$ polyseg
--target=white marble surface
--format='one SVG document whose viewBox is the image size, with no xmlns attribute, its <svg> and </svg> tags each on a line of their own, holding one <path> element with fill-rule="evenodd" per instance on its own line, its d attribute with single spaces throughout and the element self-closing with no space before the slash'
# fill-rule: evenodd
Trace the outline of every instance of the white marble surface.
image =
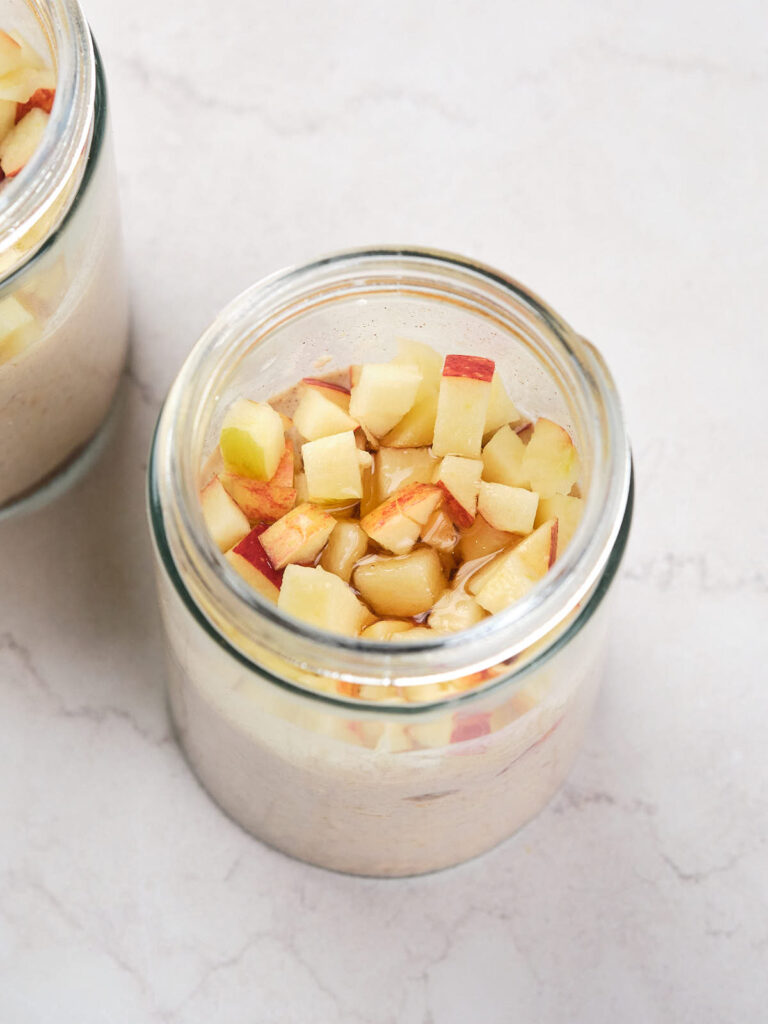
<svg viewBox="0 0 768 1024">
<path fill-rule="evenodd" d="M 88 7 L 108 68 L 135 308 L 135 348 L 116 438 L 91 477 L 49 511 L 0 527 L 0 1020 L 5 1024 L 240 1024 L 462 1024 L 765 1021 L 768 995 L 768 435 L 766 419 L 768 23 L 764 4 L 628 3 L 285 3 L 89 0 Z M 509 270 L 540 293 L 604 350 L 622 389 L 635 447 L 639 490 L 634 532 L 617 591 L 609 674 L 585 750 L 564 793 L 524 833 L 476 863 L 426 879 L 384 883 L 340 877 L 295 863 L 251 840 L 220 814 L 192 778 L 169 736 L 143 495 L 147 446 L 160 400 L 192 342 L 222 303 L 265 272 L 333 248 L 386 240 L 431 244 L 465 252 Z"/>
</svg>

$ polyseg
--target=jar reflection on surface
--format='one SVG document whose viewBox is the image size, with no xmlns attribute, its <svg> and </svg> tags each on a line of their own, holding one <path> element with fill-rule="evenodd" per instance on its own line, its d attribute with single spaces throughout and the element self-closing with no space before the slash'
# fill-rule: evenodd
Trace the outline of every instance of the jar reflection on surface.
<svg viewBox="0 0 768 1024">
<path fill-rule="evenodd" d="M 192 767 L 216 801 L 255 836 L 303 860 L 345 872 L 378 876 L 418 874 L 461 862 L 495 845 L 537 814 L 564 780 L 580 745 L 600 681 L 607 622 L 605 598 L 626 542 L 631 510 L 629 450 L 611 380 L 598 356 L 520 286 L 473 264 L 437 253 L 381 251 L 345 254 L 267 281 L 232 304 L 199 343 L 175 384 L 158 425 L 150 470 L 150 511 L 156 547 L 160 597 L 167 639 L 170 702 L 177 732 Z M 569 428 L 585 458 L 585 523 L 549 578 L 518 605 L 464 633 L 409 649 L 334 637 L 288 621 L 245 589 L 209 545 L 196 506 L 196 481 L 227 404 L 238 393 L 266 400 L 321 363 L 325 372 L 393 354 L 396 335 L 415 337 L 445 351 L 456 350 L 491 355 L 523 410 L 549 415 Z M 571 340 L 587 373 L 574 372 Z"/>
<path fill-rule="evenodd" d="M 70 0 L 43 0 L 29 3 L 28 11 L 39 16 L 37 46 L 51 45 L 61 84 L 46 135 L 30 165 L 11 184 L 15 192 L 0 192 L 0 325 L 3 310 L 23 310 L 24 328 L 0 342 L 0 516 L 11 514 L 51 493 L 65 475 L 68 481 L 108 415 L 122 373 L 128 342 L 128 303 L 104 75 L 79 7 Z"/>
</svg>

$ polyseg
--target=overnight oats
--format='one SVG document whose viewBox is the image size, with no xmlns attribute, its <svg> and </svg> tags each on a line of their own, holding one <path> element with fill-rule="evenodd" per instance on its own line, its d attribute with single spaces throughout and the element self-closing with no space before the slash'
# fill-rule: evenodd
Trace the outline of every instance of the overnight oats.
<svg viewBox="0 0 768 1024">
<path fill-rule="evenodd" d="M 150 468 L 150 508 L 167 645 L 170 706 L 179 737 L 191 765 L 210 793 L 233 818 L 262 840 L 305 861 L 346 872 L 385 876 L 421 873 L 461 862 L 495 845 L 533 817 L 561 785 L 578 751 L 600 680 L 606 636 L 606 595 L 625 545 L 631 513 L 631 472 L 627 439 L 612 381 L 599 355 L 532 294 L 488 268 L 446 254 L 393 250 L 345 253 L 266 280 L 236 300 L 200 339 L 173 386 L 158 424 Z"/>
<path fill-rule="evenodd" d="M 29 0 L 24 4 L 0 4 L 0 438 L 0 518 L 55 492 L 84 465 L 110 409 L 123 368 L 128 338 L 128 310 L 114 172 L 109 141 L 105 85 L 101 65 L 80 7 L 74 0 Z"/>
</svg>

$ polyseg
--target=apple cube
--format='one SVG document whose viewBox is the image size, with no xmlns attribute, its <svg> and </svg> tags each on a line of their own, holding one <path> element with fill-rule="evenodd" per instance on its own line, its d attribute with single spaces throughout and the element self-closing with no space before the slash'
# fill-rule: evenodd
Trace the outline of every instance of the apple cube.
<svg viewBox="0 0 768 1024">
<path fill-rule="evenodd" d="M 527 448 L 520 438 L 507 424 L 498 430 L 484 447 L 482 455 L 483 465 L 483 477 L 486 481 L 511 486 L 525 486 L 528 482 L 521 470 L 522 461 Z"/>
<path fill-rule="evenodd" d="M 293 422 L 300 435 L 308 441 L 312 441 L 332 435 L 355 430 L 359 425 L 331 396 L 334 389 L 310 386 L 305 388 L 293 418 Z M 347 405 L 349 400 L 347 393 L 346 399 Z"/>
<path fill-rule="evenodd" d="M 445 582 L 440 561 L 436 552 L 432 548 L 424 547 L 405 555 L 378 556 L 357 566 L 353 575 L 354 585 L 368 605 L 379 615 L 387 617 L 409 617 L 425 613 L 433 606 L 445 589 Z"/>
<path fill-rule="evenodd" d="M 520 415 L 518 410 L 510 398 L 500 375 L 496 369 L 493 375 L 488 406 L 484 428 L 484 435 L 495 432 L 501 427 L 519 419 Z"/>
<path fill-rule="evenodd" d="M 486 612 L 471 595 L 462 588 L 446 590 L 433 607 L 427 621 L 430 628 L 442 633 L 449 633 L 468 628 L 476 624 L 486 617 Z"/>
<path fill-rule="evenodd" d="M 578 456 L 570 436 L 561 426 L 545 418 L 539 418 L 536 423 L 522 460 L 521 470 L 532 490 L 537 491 L 542 498 L 551 498 L 557 493 L 567 495 L 578 478 L 580 469 Z"/>
<path fill-rule="evenodd" d="M 504 556 L 519 542 L 514 539 L 508 547 L 484 558 L 479 558 L 463 564 L 453 586 L 464 585 L 468 593 L 476 596 L 498 568 Z"/>
<path fill-rule="evenodd" d="M 485 358 L 460 355 L 448 355 L 443 366 L 439 393 L 437 414 L 434 431 L 433 451 L 437 456 L 454 455 L 477 459 L 480 455 L 494 371 L 494 361 Z"/>
<path fill-rule="evenodd" d="M 4 75 L 24 65 L 23 52 L 20 43 L 5 31 L 0 30 L 0 75 Z"/>
<path fill-rule="evenodd" d="M 219 444 L 227 471 L 233 474 L 263 481 L 271 480 L 277 469 L 285 449 L 284 425 L 281 416 L 270 405 L 239 398 L 229 409 L 223 421 Z"/>
<path fill-rule="evenodd" d="M 462 528 L 471 526 L 476 514 L 483 464 L 481 460 L 452 455 L 443 457 L 434 481 L 445 491 L 447 511 L 456 525 Z"/>
<path fill-rule="evenodd" d="M 341 519 L 336 525 L 330 536 L 321 558 L 320 565 L 329 572 L 333 572 L 343 580 L 348 583 L 351 577 L 354 566 L 366 553 L 368 548 L 368 536 L 356 522 Z"/>
<path fill-rule="evenodd" d="M 320 438 L 302 445 L 302 456 L 310 501 L 327 502 L 358 501 L 363 495 L 360 460 L 361 453 L 356 444 L 353 430 Z"/>
<path fill-rule="evenodd" d="M 451 519 L 443 507 L 438 507 L 432 514 L 421 532 L 421 540 L 438 551 L 447 553 L 453 551 L 458 541 L 458 535 Z"/>
<path fill-rule="evenodd" d="M 458 552 L 463 561 L 467 562 L 496 552 L 507 546 L 513 541 L 513 537 L 508 533 L 495 529 L 479 514 L 470 528 L 464 531 L 459 541 Z"/>
<path fill-rule="evenodd" d="M 376 641 L 391 640 L 395 634 L 408 631 L 412 628 L 412 623 L 407 621 L 395 619 L 380 619 L 363 630 L 360 638 Z"/>
<path fill-rule="evenodd" d="M 351 394 L 350 389 L 334 381 L 308 377 L 302 379 L 302 385 L 307 389 L 315 390 L 324 397 L 331 401 L 344 411 L 348 412 Z"/>
<path fill-rule="evenodd" d="M 360 525 L 370 538 L 383 547 L 396 554 L 403 554 L 410 551 L 418 538 L 422 528 L 442 499 L 442 492 L 438 487 L 428 484 L 419 483 L 409 485 L 392 495 L 362 519 Z"/>
<path fill-rule="evenodd" d="M 56 80 L 52 71 L 48 69 L 40 69 L 28 67 L 20 67 L 0 76 L 0 99 L 22 103 L 26 103 L 37 90 L 56 90 Z"/>
<path fill-rule="evenodd" d="M 55 99 L 56 90 L 48 88 L 38 88 L 25 103 L 19 103 L 16 108 L 15 121 L 17 123 L 33 109 L 38 108 L 48 114 L 51 113 Z"/>
<path fill-rule="evenodd" d="M 375 438 L 381 438 L 391 430 L 413 406 L 421 380 L 421 373 L 416 365 L 391 363 L 387 364 L 366 364 L 362 366 L 359 379 L 352 389 L 349 414 L 363 425 Z"/>
<path fill-rule="evenodd" d="M 544 523 L 519 544 L 501 556 L 495 570 L 476 594 L 478 604 L 492 614 L 501 611 L 526 594 L 547 572 L 554 563 L 557 552 L 558 521 L 554 519 Z"/>
<path fill-rule="evenodd" d="M 12 178 L 18 174 L 29 161 L 38 147 L 48 125 L 49 115 L 39 108 L 34 108 L 21 119 L 8 133 L 0 144 L 0 165 L 6 177 Z"/>
<path fill-rule="evenodd" d="M 261 543 L 260 537 L 267 528 L 264 524 L 256 527 L 231 550 L 226 553 L 225 558 L 238 574 L 266 599 L 276 604 L 284 573 L 273 568 Z"/>
<path fill-rule="evenodd" d="M 528 534 L 533 530 L 539 498 L 537 493 L 518 487 L 511 487 L 501 484 L 482 481 L 478 498 L 478 510 L 485 520 L 495 529 L 515 534 Z"/>
<path fill-rule="evenodd" d="M 200 496 L 204 521 L 213 539 L 221 552 L 227 551 L 249 533 L 251 526 L 247 518 L 235 501 L 229 495 L 218 478 L 215 478 L 203 488 Z"/>
<path fill-rule="evenodd" d="M 312 563 L 321 552 L 336 525 L 336 520 L 325 510 L 309 503 L 296 507 L 266 529 L 261 536 L 261 542 L 273 566 L 280 570 L 290 563 Z"/>
<path fill-rule="evenodd" d="M 542 498 L 539 503 L 535 523 L 537 527 L 548 520 L 555 518 L 558 520 L 558 536 L 557 557 L 559 558 L 572 538 L 583 513 L 583 499 L 577 497 L 560 494 L 556 494 L 550 498 Z"/>
<path fill-rule="evenodd" d="M 431 482 L 437 462 L 427 448 L 415 448 L 381 447 L 376 454 L 374 475 L 376 496 L 379 503 L 401 488 L 409 484 Z"/>
<path fill-rule="evenodd" d="M 422 376 L 413 406 L 382 440 L 384 444 L 393 448 L 426 446 L 432 443 L 434 432 L 443 359 L 432 347 L 419 342 L 402 339 L 399 342 L 399 350 L 394 362 L 416 365 L 419 369 Z"/>
<path fill-rule="evenodd" d="M 296 490 L 292 487 L 284 487 L 276 485 L 271 481 L 258 481 L 228 473 L 222 473 L 219 478 L 224 487 L 246 516 L 251 524 L 275 522 L 293 508 L 296 502 Z"/>
<path fill-rule="evenodd" d="M 318 628 L 348 636 L 358 636 L 368 615 L 367 611 L 347 584 L 337 576 L 319 566 L 312 567 L 290 564 L 285 570 L 278 600 L 278 609 Z"/>
</svg>

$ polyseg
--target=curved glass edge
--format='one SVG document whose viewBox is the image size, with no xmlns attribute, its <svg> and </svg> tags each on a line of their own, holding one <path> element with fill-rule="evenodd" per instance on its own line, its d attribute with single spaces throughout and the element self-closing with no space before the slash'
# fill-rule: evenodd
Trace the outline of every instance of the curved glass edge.
<svg viewBox="0 0 768 1024">
<path fill-rule="evenodd" d="M 106 137 L 107 124 L 108 96 L 107 84 L 99 49 L 93 36 L 91 36 L 94 50 L 96 77 L 94 108 L 94 126 L 85 167 L 75 195 L 65 215 L 56 227 L 39 247 L 33 250 L 25 260 L 14 267 L 11 273 L 0 279 L 0 289 L 4 290 L 22 276 L 53 247 L 64 232 L 84 199 L 101 158 Z"/>
<path fill-rule="evenodd" d="M 630 474 L 626 505 L 617 536 L 599 581 L 580 612 L 570 624 L 551 644 L 523 667 L 501 676 L 487 684 L 443 700 L 381 706 L 369 701 L 361 701 L 314 691 L 282 678 L 250 659 L 227 640 L 213 625 L 193 599 L 179 574 L 168 542 L 157 482 L 157 436 L 165 405 L 160 410 L 151 442 L 147 479 L 147 516 L 156 555 L 183 604 L 200 627 L 228 654 L 247 669 L 291 695 L 357 714 L 417 715 L 426 711 L 452 709 L 489 695 L 514 680 L 520 685 L 534 671 L 540 668 L 566 645 L 586 625 L 602 602 L 615 577 L 625 552 L 633 516 L 635 487 L 634 464 L 630 459 Z"/>
</svg>

